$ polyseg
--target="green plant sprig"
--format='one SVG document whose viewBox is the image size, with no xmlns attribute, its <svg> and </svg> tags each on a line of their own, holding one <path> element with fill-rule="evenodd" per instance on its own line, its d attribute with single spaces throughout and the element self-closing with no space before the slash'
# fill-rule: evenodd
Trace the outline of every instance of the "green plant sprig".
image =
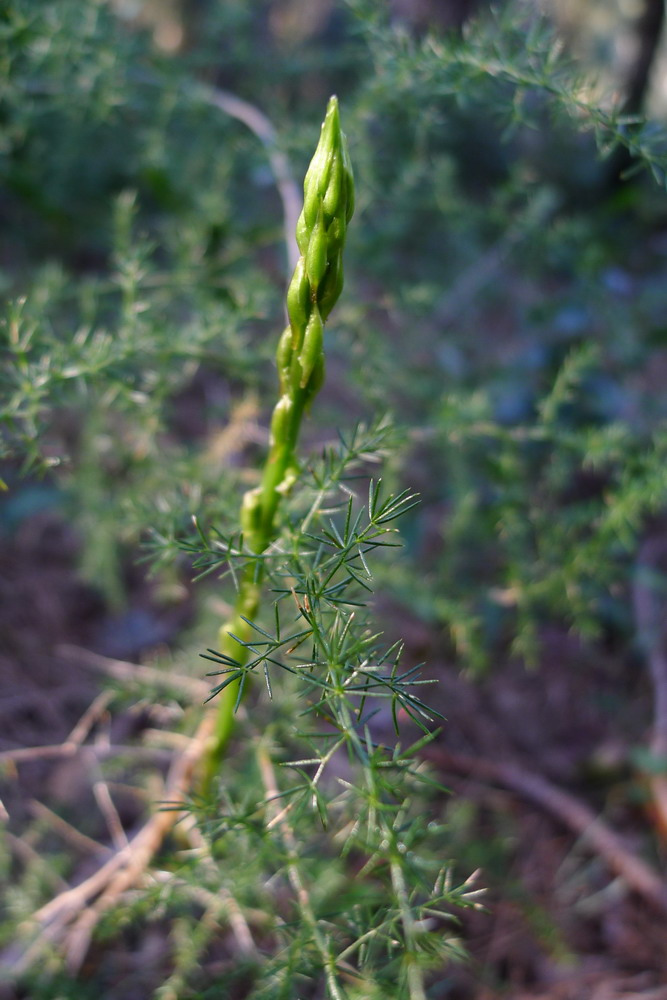
<svg viewBox="0 0 667 1000">
<path fill-rule="evenodd" d="M 272 413 L 269 450 L 260 485 L 246 492 L 242 502 L 240 518 L 245 549 L 252 555 L 261 556 L 274 540 L 276 514 L 282 498 L 289 492 L 299 474 L 296 450 L 302 420 L 324 380 L 323 326 L 341 293 L 343 285 L 342 254 L 348 225 L 354 209 L 354 181 L 345 137 L 341 130 L 337 97 L 333 96 L 329 101 L 318 144 L 304 180 L 304 205 L 297 224 L 296 236 L 300 257 L 287 291 L 288 325 L 280 338 L 276 357 L 281 395 Z M 251 557 L 240 576 L 233 615 L 220 627 L 218 652 L 224 657 L 237 659 L 246 654 L 242 645 L 250 636 L 250 623 L 256 616 L 260 605 L 263 564 L 261 559 Z M 235 681 L 226 691 L 219 703 L 215 728 L 204 763 L 204 785 L 208 785 L 216 773 L 233 725 L 233 716 L 240 692 Z"/>
<path fill-rule="evenodd" d="M 270 698 L 279 675 L 281 696 L 272 708 L 270 727 L 258 728 L 249 741 L 264 762 L 275 758 L 280 770 L 263 797 L 239 806 L 265 854 L 270 872 L 288 878 L 299 920 L 290 919 L 283 955 L 292 947 L 295 966 L 281 970 L 286 982 L 301 974 L 318 978 L 331 1000 L 376 995 L 424 1000 L 428 968 L 449 959 L 454 944 L 436 930 L 451 919 L 450 908 L 477 904 L 469 883 L 452 890 L 450 865 L 443 866 L 431 825 L 418 817 L 418 796 L 440 787 L 416 755 L 435 736 L 429 724 L 438 715 L 418 695 L 435 680 L 420 677 L 421 665 L 401 666 L 402 643 L 387 646 L 364 609 L 365 596 L 372 587 L 372 556 L 395 542 L 395 521 L 415 504 L 411 493 L 384 494 L 380 481 L 371 481 L 365 505 L 353 498 L 337 506 L 332 518 L 328 495 L 313 515 L 306 496 L 287 520 L 281 539 L 286 542 L 264 560 L 265 583 L 274 595 L 274 626 L 247 621 L 251 639 L 237 637 L 235 655 L 202 654 L 216 665 L 216 685 L 210 697 L 235 691 L 237 706 L 252 677 L 264 678 Z M 347 904 L 320 884 L 315 857 L 327 856 L 355 859 L 355 880 L 362 880 L 367 891 L 365 923 L 352 922 Z M 217 806 L 204 820 L 212 843 L 239 824 L 238 807 Z M 400 713 L 424 731 L 413 746 L 387 745 L 383 728 L 392 716 L 397 733 Z M 320 470 L 315 470 L 310 488 L 322 483 Z M 364 993 L 350 987 L 350 979 L 363 984 Z M 313 526 L 304 532 L 303 512 Z M 349 761 L 341 775 L 341 755 Z"/>
</svg>

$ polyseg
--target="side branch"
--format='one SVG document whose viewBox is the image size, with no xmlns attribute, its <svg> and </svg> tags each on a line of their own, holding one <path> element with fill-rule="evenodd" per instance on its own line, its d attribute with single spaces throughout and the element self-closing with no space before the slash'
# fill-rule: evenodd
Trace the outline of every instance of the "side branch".
<svg viewBox="0 0 667 1000">
<path fill-rule="evenodd" d="M 215 106 L 228 115 L 242 122 L 258 138 L 265 148 L 283 207 L 284 229 L 284 236 L 289 274 L 293 271 L 299 259 L 299 252 L 294 235 L 298 218 L 301 211 L 301 199 L 299 189 L 292 176 L 287 156 L 279 147 L 277 134 L 271 122 L 257 107 L 222 89 L 198 83 L 197 89 L 206 102 Z"/>
</svg>

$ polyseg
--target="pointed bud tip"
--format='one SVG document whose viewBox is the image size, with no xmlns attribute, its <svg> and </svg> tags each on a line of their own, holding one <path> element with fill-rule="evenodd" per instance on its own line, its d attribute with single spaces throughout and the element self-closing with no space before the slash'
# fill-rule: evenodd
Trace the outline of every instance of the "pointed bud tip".
<svg viewBox="0 0 667 1000">
<path fill-rule="evenodd" d="M 336 130 L 340 130 L 340 123 L 338 99 L 336 95 L 332 95 L 329 99 L 325 119 L 323 124 L 323 128 L 327 125 L 334 125 Z"/>
</svg>

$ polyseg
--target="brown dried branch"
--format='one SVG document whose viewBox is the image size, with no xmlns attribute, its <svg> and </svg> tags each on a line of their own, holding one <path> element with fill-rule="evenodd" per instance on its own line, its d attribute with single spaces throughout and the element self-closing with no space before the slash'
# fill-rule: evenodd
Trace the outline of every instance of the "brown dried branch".
<svg viewBox="0 0 667 1000">
<path fill-rule="evenodd" d="M 579 836 L 605 861 L 611 871 L 622 878 L 630 888 L 663 914 L 667 912 L 667 884 L 651 866 L 632 852 L 620 836 L 608 827 L 592 810 L 573 795 L 558 788 L 542 777 L 513 764 L 471 757 L 452 753 L 440 747 L 426 747 L 423 756 L 435 763 L 444 772 L 451 771 L 505 787 L 540 806 Z"/>
<path fill-rule="evenodd" d="M 93 795 L 106 824 L 112 842 L 117 851 L 128 845 L 128 839 L 108 786 L 101 773 L 97 759 L 93 758 L 93 768 L 97 772 L 97 776 L 92 785 Z"/>
<path fill-rule="evenodd" d="M 112 850 L 107 846 L 84 834 L 42 803 L 33 799 L 29 804 L 29 808 L 32 814 L 38 818 L 46 820 L 53 830 L 76 849 L 88 854 L 109 854 Z"/>
<path fill-rule="evenodd" d="M 229 92 L 211 86 L 199 85 L 198 89 L 207 102 L 217 107 L 226 114 L 240 121 L 255 134 L 265 148 L 283 208 L 284 236 L 289 274 L 293 272 L 299 260 L 299 251 L 295 240 L 296 224 L 303 205 L 299 189 L 292 176 L 288 158 L 278 145 L 278 136 L 271 122 L 258 108 Z"/>
<path fill-rule="evenodd" d="M 217 912 L 221 909 L 226 915 L 240 953 L 249 956 L 257 956 L 258 952 L 248 923 L 238 903 L 231 893 L 223 888 L 218 888 L 215 894 L 211 893 L 202 886 L 191 887 L 191 891 L 194 896 L 199 898 L 209 906 L 213 902 L 217 903 Z M 211 854 L 209 847 L 196 824 L 191 814 L 185 821 L 185 832 L 202 862 L 209 868 L 218 868 Z"/>
<path fill-rule="evenodd" d="M 59 876 L 36 849 L 24 838 L 19 837 L 6 830 L 3 834 L 3 838 L 27 867 L 34 868 L 60 892 L 69 890 L 69 885 L 63 878 Z"/>
<path fill-rule="evenodd" d="M 0 762 L 17 763 L 31 760 L 64 757 L 70 756 L 80 751 L 82 745 L 92 729 L 104 714 L 109 703 L 113 696 L 112 692 L 101 692 L 88 707 L 65 740 L 59 744 L 25 748 L 16 748 L 0 752 Z"/>
<path fill-rule="evenodd" d="M 113 698 L 113 692 L 109 691 L 102 691 L 97 695 L 78 721 L 65 741 L 65 746 L 78 747 L 82 745 L 94 727 L 104 715 L 110 702 Z"/>
<path fill-rule="evenodd" d="M 190 697 L 205 698 L 210 692 L 210 686 L 204 681 L 148 666 L 106 657 L 83 648 L 72 645 L 60 645 L 57 650 L 58 654 L 68 658 L 82 667 L 126 683 L 138 683 L 181 691 Z"/>
<path fill-rule="evenodd" d="M 141 759 L 151 760 L 157 763 L 170 762 L 173 758 L 173 753 L 158 747 L 147 747 L 119 744 L 89 744 L 84 746 L 63 742 L 64 743 L 29 747 L 21 747 L 9 750 L 0 751 L 0 763 L 20 764 L 42 760 L 66 758 L 74 756 L 88 750 L 93 749 L 97 758 L 102 759 L 124 755 Z"/>
<path fill-rule="evenodd" d="M 63 947 L 70 970 L 75 973 L 83 962 L 95 927 L 104 913 L 115 904 L 123 893 L 138 882 L 147 871 L 153 857 L 176 822 L 184 813 L 178 806 L 187 797 L 194 771 L 213 732 L 215 715 L 209 710 L 200 723 L 188 746 L 172 763 L 163 788 L 163 802 L 171 807 L 151 816 L 125 847 L 119 849 L 91 876 L 77 886 L 61 893 L 33 914 L 27 924 L 33 931 L 33 942 L 17 957 L 11 956 L 9 963 L 12 972 L 19 973 L 29 967 L 47 944 Z"/>
</svg>

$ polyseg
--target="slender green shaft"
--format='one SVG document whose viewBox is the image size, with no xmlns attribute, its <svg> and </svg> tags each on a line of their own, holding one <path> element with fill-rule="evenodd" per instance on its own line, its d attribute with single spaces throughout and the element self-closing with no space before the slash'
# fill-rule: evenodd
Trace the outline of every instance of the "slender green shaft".
<svg viewBox="0 0 667 1000">
<path fill-rule="evenodd" d="M 324 379 L 323 326 L 343 288 L 342 255 L 347 227 L 354 209 L 354 183 L 345 137 L 340 128 L 337 97 L 331 97 L 318 144 L 304 180 L 304 206 L 297 224 L 296 235 L 300 256 L 287 292 L 288 325 L 279 341 L 276 358 L 280 383 L 280 397 L 272 413 L 269 450 L 260 485 L 245 494 L 240 511 L 245 546 L 252 555 L 260 556 L 269 548 L 276 535 L 276 516 L 282 497 L 290 490 L 299 473 L 296 452 L 301 423 Z M 245 619 L 254 620 L 260 607 L 263 572 L 263 561 L 250 558 L 241 576 L 233 614 L 220 628 L 218 652 L 244 666 L 248 652 L 231 635 L 248 642 L 251 630 Z M 232 732 L 234 709 L 238 696 L 238 681 L 223 689 L 219 698 L 215 730 L 204 761 L 204 784 L 208 787 L 219 770 L 226 744 Z"/>
<path fill-rule="evenodd" d="M 417 956 L 415 923 L 410 905 L 403 868 L 395 855 L 391 860 L 390 866 L 392 885 L 399 907 L 405 940 L 405 950 L 403 958 L 409 994 L 409 1000 L 427 1000 L 422 972 Z M 394 831 L 387 831 L 391 836 L 395 841 Z M 395 851 L 395 843 L 391 848 Z"/>
</svg>

